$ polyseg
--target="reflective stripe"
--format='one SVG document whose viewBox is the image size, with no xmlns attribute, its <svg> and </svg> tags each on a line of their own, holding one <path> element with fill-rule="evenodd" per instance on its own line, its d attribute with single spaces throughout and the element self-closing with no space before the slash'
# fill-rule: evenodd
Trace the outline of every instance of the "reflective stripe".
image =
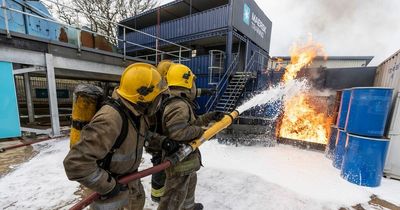
<svg viewBox="0 0 400 210">
<path fill-rule="evenodd" d="M 95 171 L 82 181 L 82 184 L 87 185 L 91 185 L 96 184 L 97 181 L 101 178 L 102 174 L 102 170 L 98 168 Z"/>
<path fill-rule="evenodd" d="M 188 125 L 188 123 L 186 122 L 182 122 L 184 123 L 178 123 L 173 125 L 168 128 L 168 132 L 171 133 L 172 133 L 179 130 L 186 128 Z"/>
<path fill-rule="evenodd" d="M 162 197 L 164 195 L 165 191 L 165 186 L 161 187 L 163 188 L 157 189 L 152 188 L 151 191 L 151 195 L 155 197 Z"/>
<path fill-rule="evenodd" d="M 113 157 L 112 155 L 112 160 L 110 161 L 114 162 L 123 161 L 128 161 L 135 160 L 136 158 L 136 153 L 134 150 L 132 153 L 128 154 L 114 153 Z"/>
<path fill-rule="evenodd" d="M 112 202 L 107 202 L 107 200 L 101 201 L 95 201 L 91 206 L 92 209 L 95 210 L 116 210 L 128 205 L 128 200 L 127 198 L 123 198 Z"/>
<path fill-rule="evenodd" d="M 197 158 L 193 158 L 195 159 L 191 159 L 180 163 L 173 168 L 174 171 L 177 172 L 185 172 L 193 169 L 196 168 L 198 160 Z"/>
</svg>

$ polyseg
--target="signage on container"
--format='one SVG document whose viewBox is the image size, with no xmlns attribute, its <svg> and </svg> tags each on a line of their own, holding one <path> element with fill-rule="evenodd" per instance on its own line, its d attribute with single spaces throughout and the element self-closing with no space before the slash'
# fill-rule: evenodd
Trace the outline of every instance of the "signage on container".
<svg viewBox="0 0 400 210">
<path fill-rule="evenodd" d="M 251 10 L 249 6 L 245 3 L 244 2 L 243 11 L 243 22 L 249 26 L 250 26 L 252 30 L 254 30 L 263 40 L 266 33 L 266 27 L 265 25 L 257 15 L 253 12 L 251 12 Z"/>
</svg>

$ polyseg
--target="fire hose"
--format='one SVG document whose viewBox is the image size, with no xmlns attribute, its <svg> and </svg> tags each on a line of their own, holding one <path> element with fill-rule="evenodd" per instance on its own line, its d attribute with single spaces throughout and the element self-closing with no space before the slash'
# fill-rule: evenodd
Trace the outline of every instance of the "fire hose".
<svg viewBox="0 0 400 210">
<path fill-rule="evenodd" d="M 38 143 L 45 141 L 57 139 L 60 137 L 56 138 L 53 138 L 49 137 L 47 138 L 35 141 L 24 143 L 19 144 L 5 147 L 0 148 L 0 153 L 5 152 L 5 151 L 21 147 L 27 146 Z"/>
<path fill-rule="evenodd" d="M 187 145 L 183 145 L 176 153 L 166 159 L 163 163 L 141 171 L 130 174 L 124 176 L 117 181 L 123 184 L 127 184 L 130 182 L 144 177 L 164 170 L 169 167 L 181 161 L 203 144 L 205 142 L 221 131 L 223 130 L 233 123 L 233 120 L 238 117 L 240 113 L 236 110 L 229 114 L 225 115 L 223 119 L 213 124 L 210 128 L 206 130 L 200 138 L 193 141 Z M 94 200 L 98 199 L 100 195 L 97 193 L 92 193 L 87 197 L 76 204 L 69 210 L 80 210 L 91 204 Z"/>
</svg>

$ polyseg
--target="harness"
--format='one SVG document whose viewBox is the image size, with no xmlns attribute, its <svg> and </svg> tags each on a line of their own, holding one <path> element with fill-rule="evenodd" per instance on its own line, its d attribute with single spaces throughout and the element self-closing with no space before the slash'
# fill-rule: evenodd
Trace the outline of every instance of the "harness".
<svg viewBox="0 0 400 210">
<path fill-rule="evenodd" d="M 138 137 L 137 139 L 139 139 L 140 135 L 140 118 L 130 113 L 120 100 L 117 100 L 109 97 L 104 101 L 103 105 L 107 105 L 115 109 L 120 115 L 122 119 L 122 127 L 120 133 L 109 152 L 106 155 L 103 159 L 97 161 L 98 166 L 103 169 L 112 175 L 114 175 L 114 174 L 110 172 L 110 166 L 112 158 L 117 149 L 121 148 L 120 147 L 123 143 L 127 136 L 129 128 L 128 127 L 129 123 L 127 122 L 130 121 L 135 129 L 137 133 Z M 136 157 L 137 153 L 138 147 L 137 145 L 136 152 Z M 137 161 L 137 157 L 136 158 L 135 160 Z"/>
</svg>

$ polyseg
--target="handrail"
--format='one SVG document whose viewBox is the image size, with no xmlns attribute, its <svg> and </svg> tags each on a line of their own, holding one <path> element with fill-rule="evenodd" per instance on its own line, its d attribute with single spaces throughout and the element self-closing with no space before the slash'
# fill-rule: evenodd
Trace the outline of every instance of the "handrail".
<svg viewBox="0 0 400 210">
<path fill-rule="evenodd" d="M 234 104 L 230 103 L 231 99 L 235 100 L 234 99 L 239 96 L 238 93 L 238 92 L 240 89 L 240 84 L 243 82 L 247 82 L 245 81 L 249 79 L 249 75 L 245 75 L 239 79 L 238 84 L 234 86 L 234 88 L 231 93 L 230 93 L 226 103 L 224 104 L 223 109 L 223 110 L 228 111 L 230 111 L 230 110 Z M 268 59 L 268 57 L 259 52 L 255 52 L 251 57 L 248 63 L 246 64 L 245 69 L 243 72 L 244 73 L 252 72 L 254 71 L 253 66 L 258 62 L 260 66 L 263 63 L 259 63 L 260 59 L 259 55 L 260 56 L 265 58 Z M 227 108 L 229 109 L 227 110 L 225 109 Z"/>
<path fill-rule="evenodd" d="M 239 88 L 242 81 L 243 82 L 249 78 L 247 77 L 249 76 L 246 75 L 242 76 L 234 87 L 234 89 L 232 91 L 229 95 L 228 100 L 227 98 L 227 103 L 224 104 L 223 109 L 224 111 L 226 108 L 226 107 L 233 96 L 237 94 L 236 91 L 240 89 Z M 251 57 L 249 61 L 246 65 L 244 69 L 243 73 L 247 73 L 249 70 L 249 66 L 254 64 L 254 58 L 256 54 L 255 52 Z M 231 107 L 231 104 L 229 104 L 228 109 Z"/>
<path fill-rule="evenodd" d="M 123 39 L 120 39 L 117 35 L 116 37 L 107 35 L 102 33 L 92 31 L 81 27 L 78 22 L 77 24 L 68 24 L 52 19 L 54 18 L 45 17 L 12 8 L 8 7 L 5 0 L 2 0 L 2 3 L 0 7 L 3 10 L 5 22 L 7 36 L 10 37 L 10 32 L 8 24 L 7 10 L 36 18 L 57 24 L 64 27 L 68 28 L 77 29 L 77 45 L 79 52 L 81 49 L 80 32 L 83 31 L 96 35 L 97 35 L 119 42 L 123 42 L 123 56 L 126 60 L 126 44 L 128 44 L 136 46 L 153 51 L 154 51 L 156 56 L 164 54 L 177 58 L 179 61 L 184 60 L 188 60 L 188 58 L 182 58 L 182 52 L 192 51 L 189 48 L 155 36 L 127 26 L 122 25 L 113 21 L 111 21 L 105 18 L 94 15 L 91 16 L 101 19 L 107 21 L 107 22 L 123 28 Z M 168 43 L 177 47 L 179 47 L 179 50 L 175 51 L 168 52 L 160 50 L 157 48 L 153 48 L 126 40 L 126 29 L 128 29 L 162 41 Z M 74 10 L 78 14 L 89 14 L 85 12 L 78 11 L 73 8 L 63 4 L 49 0 L 41 0 L 43 1 L 47 1 L 60 6 Z M 178 55 L 174 54 L 177 51 Z"/>
<path fill-rule="evenodd" d="M 239 54 L 238 52 L 228 67 L 221 79 L 221 80 L 216 87 L 217 92 L 216 93 L 216 94 L 207 101 L 206 106 L 207 108 L 208 106 L 207 112 L 209 112 L 214 105 L 218 97 L 221 93 L 224 86 L 228 81 L 230 76 L 235 68 L 236 68 L 239 56 Z"/>
</svg>

